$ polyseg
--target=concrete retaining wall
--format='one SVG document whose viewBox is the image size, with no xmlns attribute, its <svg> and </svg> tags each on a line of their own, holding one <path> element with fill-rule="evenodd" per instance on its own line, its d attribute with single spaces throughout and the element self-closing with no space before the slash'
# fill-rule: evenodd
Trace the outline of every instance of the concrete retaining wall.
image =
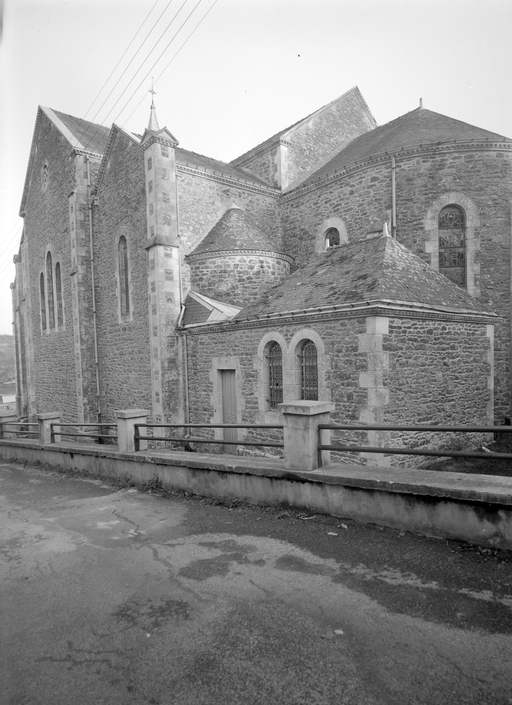
<svg viewBox="0 0 512 705">
<path fill-rule="evenodd" d="M 464 541 L 512 550 L 512 478 L 427 471 L 383 468 L 366 468 L 337 464 L 332 464 L 311 472 L 287 470 L 283 461 L 266 458 L 254 458 L 239 456 L 213 456 L 199 453 L 143 451 L 136 453 L 121 453 L 115 449 L 64 444 L 43 445 L 36 441 L 0 440 L 0 459 L 39 462 L 71 471 L 82 471 L 88 474 L 130 479 L 138 484 L 158 480 L 164 488 L 185 490 L 199 495 L 224 499 L 240 499 L 251 503 L 289 506 L 438 537 Z"/>
</svg>

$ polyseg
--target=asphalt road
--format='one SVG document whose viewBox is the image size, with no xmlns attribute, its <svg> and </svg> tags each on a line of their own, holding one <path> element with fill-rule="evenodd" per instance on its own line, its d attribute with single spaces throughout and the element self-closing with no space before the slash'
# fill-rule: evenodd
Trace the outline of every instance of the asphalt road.
<svg viewBox="0 0 512 705">
<path fill-rule="evenodd" d="M 0 464 L 0 704 L 5 705 L 374 705 L 451 704 L 505 705 L 512 702 L 512 555 L 350 522 L 293 511 L 224 504 L 176 493 L 150 492 L 32 466 Z"/>
</svg>

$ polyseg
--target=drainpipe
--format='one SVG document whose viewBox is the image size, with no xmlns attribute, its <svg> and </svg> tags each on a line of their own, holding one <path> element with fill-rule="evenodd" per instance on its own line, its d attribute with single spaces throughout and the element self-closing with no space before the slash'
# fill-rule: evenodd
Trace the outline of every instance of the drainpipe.
<svg viewBox="0 0 512 705">
<path fill-rule="evenodd" d="M 98 347 L 96 303 L 95 292 L 95 275 L 93 245 L 93 199 L 91 195 L 90 163 L 88 156 L 86 156 L 87 178 L 87 201 L 89 212 L 89 233 L 90 255 L 91 277 L 92 299 L 93 325 L 94 357 L 96 384 L 97 423 L 101 423 L 100 381 L 99 368 Z"/>
<path fill-rule="evenodd" d="M 392 174 L 392 213 L 391 234 L 393 239 L 396 239 L 396 165 L 395 158 L 393 155 L 391 164 Z"/>
<path fill-rule="evenodd" d="M 189 386 L 188 355 L 188 344 L 186 330 L 183 335 L 178 337 L 183 340 L 183 365 L 184 377 L 183 381 L 184 387 L 184 415 L 185 423 L 189 423 L 190 417 Z M 181 324 L 185 311 L 183 292 L 181 253 L 181 248 L 179 248 L 178 259 L 179 288 L 180 302 L 180 312 L 177 324 L 178 328 Z M 176 170 L 175 188 L 176 190 L 176 215 L 177 233 L 178 241 L 180 237 L 179 216 L 179 200 L 178 177 Z M 185 431 L 185 437 L 191 434 L 188 428 Z"/>
</svg>

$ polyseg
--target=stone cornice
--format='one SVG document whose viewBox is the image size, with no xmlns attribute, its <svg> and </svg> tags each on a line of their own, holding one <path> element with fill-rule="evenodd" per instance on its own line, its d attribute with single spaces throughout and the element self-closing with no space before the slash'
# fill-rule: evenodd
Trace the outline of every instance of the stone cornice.
<svg viewBox="0 0 512 705">
<path fill-rule="evenodd" d="M 161 135 L 152 135 L 144 141 L 141 145 L 142 149 L 145 150 L 151 146 L 156 143 L 173 148 L 173 149 L 179 145 L 179 142 L 174 138 L 166 138 Z"/>
<path fill-rule="evenodd" d="M 233 319 L 229 321 L 195 327 L 192 333 L 198 335 L 204 332 L 224 332 L 256 328 L 278 328 L 284 325 L 310 324 L 314 322 L 326 322 L 338 320 L 382 316 L 386 317 L 471 323 L 481 325 L 497 324 L 502 318 L 492 313 L 435 309 L 431 307 L 384 300 L 358 304 L 326 307 L 321 307 L 299 311 L 286 312 L 247 319 Z M 181 330 L 182 335 L 185 329 Z"/>
<path fill-rule="evenodd" d="M 283 253 L 279 253 L 272 251 L 268 251 L 253 249 L 233 249 L 231 250 L 223 250 L 206 252 L 186 255 L 186 260 L 191 263 L 198 261 L 211 259 L 219 257 L 242 256 L 264 256 L 273 258 L 283 260 L 291 264 L 295 261 L 293 258 Z"/>
<path fill-rule="evenodd" d="M 281 195 L 280 202 L 286 202 L 291 201 L 307 193 L 321 188 L 327 184 L 340 180 L 347 176 L 376 166 L 387 165 L 394 156 L 398 164 L 403 159 L 422 156 L 453 153 L 497 151 L 504 152 L 512 155 L 512 141 L 480 140 L 466 141 L 451 141 L 443 143 L 429 144 L 419 144 L 393 151 L 385 152 L 350 164 L 327 174 L 308 184 L 299 185 L 292 191 Z"/>
<path fill-rule="evenodd" d="M 187 173 L 204 178 L 214 180 L 227 185 L 234 186 L 266 195 L 271 195 L 276 197 L 280 195 L 280 190 L 261 184 L 256 184 L 251 181 L 233 177 L 221 172 L 205 169 L 187 164 L 176 162 L 176 170 L 179 172 Z"/>
</svg>

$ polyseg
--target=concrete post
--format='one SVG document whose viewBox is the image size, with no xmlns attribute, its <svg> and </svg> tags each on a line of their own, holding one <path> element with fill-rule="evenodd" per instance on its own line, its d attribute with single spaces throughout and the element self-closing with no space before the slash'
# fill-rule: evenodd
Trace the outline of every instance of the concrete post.
<svg viewBox="0 0 512 705">
<path fill-rule="evenodd" d="M 128 410 L 119 410 L 115 412 L 117 420 L 118 448 L 122 452 L 135 452 L 135 440 L 134 436 L 135 430 L 135 424 L 140 423 L 147 423 L 147 419 L 149 411 L 141 409 L 132 409 Z M 147 448 L 147 441 L 141 439 L 139 449 L 143 450 Z"/>
<path fill-rule="evenodd" d="M 319 467 L 318 458 L 318 424 L 330 423 L 330 414 L 335 408 L 335 404 L 331 402 L 319 401 L 295 401 L 278 404 L 278 408 L 283 415 L 284 429 L 284 450 L 285 466 L 290 469 L 312 471 Z M 330 451 L 322 451 L 321 464 L 327 464 L 330 460 Z M 325 429 L 322 433 L 322 443 L 328 444 L 330 440 L 330 431 Z"/>
<path fill-rule="evenodd" d="M 61 420 L 59 412 L 48 412 L 46 413 L 38 414 L 37 418 L 38 422 L 39 442 L 45 445 L 52 443 L 52 439 L 51 424 L 59 424 Z M 61 438 L 60 433 L 55 433 L 53 442 L 60 442 Z"/>
</svg>

